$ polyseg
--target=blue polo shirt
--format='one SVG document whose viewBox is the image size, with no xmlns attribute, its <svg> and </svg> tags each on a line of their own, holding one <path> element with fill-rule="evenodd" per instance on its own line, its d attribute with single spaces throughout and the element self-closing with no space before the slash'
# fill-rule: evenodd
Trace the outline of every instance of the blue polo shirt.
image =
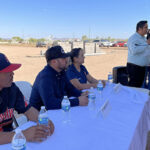
<svg viewBox="0 0 150 150">
<path fill-rule="evenodd" d="M 69 80 L 76 79 L 78 79 L 80 83 L 87 83 L 87 79 L 86 75 L 88 75 L 89 74 L 86 68 L 84 67 L 86 66 L 81 65 L 80 68 L 80 72 L 75 68 L 74 64 L 73 64 L 69 66 L 67 70 L 67 76 Z"/>
<path fill-rule="evenodd" d="M 3 88 L 1 92 L 0 90 L 0 131 L 11 131 L 13 130 L 12 125 L 13 120 L 12 119 L 14 110 L 15 110 L 19 113 L 23 113 L 30 107 L 25 107 L 24 97 L 23 96 L 18 87 L 13 83 L 12 83 L 11 87 L 7 88 Z"/>
<path fill-rule="evenodd" d="M 59 73 L 52 68 L 51 66 L 47 65 L 37 76 L 32 89 L 30 100 L 30 106 L 32 106 L 39 110 L 42 105 L 46 105 L 45 106 L 47 110 L 54 109 L 60 109 L 61 107 L 61 102 L 64 96 L 66 95 L 69 97 L 73 96 L 76 97 L 80 96 L 81 94 L 81 92 L 74 87 L 69 81 L 67 78 L 66 73 L 65 71 L 59 72 Z M 70 99 L 71 106 L 75 106 L 79 105 L 79 101 L 78 98 L 74 98 L 76 99 Z"/>
</svg>

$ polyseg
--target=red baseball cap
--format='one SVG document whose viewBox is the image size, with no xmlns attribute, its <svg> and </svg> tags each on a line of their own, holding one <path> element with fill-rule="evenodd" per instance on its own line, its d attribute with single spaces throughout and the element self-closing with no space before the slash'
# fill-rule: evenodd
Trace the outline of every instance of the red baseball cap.
<svg viewBox="0 0 150 150">
<path fill-rule="evenodd" d="M 21 64 L 10 63 L 6 56 L 2 53 L 0 53 L 0 72 L 11 72 L 17 70 L 19 67 L 20 69 Z"/>
</svg>

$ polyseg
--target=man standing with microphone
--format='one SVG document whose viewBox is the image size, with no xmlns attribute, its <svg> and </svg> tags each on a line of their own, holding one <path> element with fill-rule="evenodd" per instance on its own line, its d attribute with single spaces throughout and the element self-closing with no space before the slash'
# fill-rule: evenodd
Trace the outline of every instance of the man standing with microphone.
<svg viewBox="0 0 150 150">
<path fill-rule="evenodd" d="M 147 21 L 141 21 L 137 23 L 136 29 L 136 33 L 133 34 L 129 39 L 127 43 L 128 49 L 127 69 L 129 76 L 129 86 L 136 87 L 141 87 L 143 83 L 144 79 L 146 66 L 149 64 L 149 57 L 148 53 L 150 53 L 150 40 L 146 40 L 145 36 L 143 35 L 146 35 L 148 30 L 148 26 Z"/>
</svg>

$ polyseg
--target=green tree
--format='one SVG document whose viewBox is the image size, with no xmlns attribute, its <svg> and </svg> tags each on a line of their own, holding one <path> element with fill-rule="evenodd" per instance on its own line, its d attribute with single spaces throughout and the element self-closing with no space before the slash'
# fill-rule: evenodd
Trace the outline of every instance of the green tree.
<svg viewBox="0 0 150 150">
<path fill-rule="evenodd" d="M 111 37 L 110 36 L 106 39 L 109 41 L 111 41 Z"/>
<path fill-rule="evenodd" d="M 23 39 L 17 36 L 13 37 L 12 36 L 12 40 L 14 40 L 18 42 L 22 42 L 23 40 Z"/>
<path fill-rule="evenodd" d="M 85 35 L 82 36 L 82 41 L 88 40 L 88 37 Z"/>
<path fill-rule="evenodd" d="M 60 41 L 55 40 L 57 41 L 53 41 L 52 46 L 56 46 L 60 44 L 57 43 Z"/>
<path fill-rule="evenodd" d="M 43 38 L 41 38 L 37 40 L 40 42 L 45 42 L 47 40 Z"/>
<path fill-rule="evenodd" d="M 39 40 L 32 38 L 31 38 L 28 40 L 30 44 L 33 44 L 37 42 Z"/>
<path fill-rule="evenodd" d="M 95 39 L 95 40 L 99 40 L 100 39 L 98 35 Z"/>
</svg>

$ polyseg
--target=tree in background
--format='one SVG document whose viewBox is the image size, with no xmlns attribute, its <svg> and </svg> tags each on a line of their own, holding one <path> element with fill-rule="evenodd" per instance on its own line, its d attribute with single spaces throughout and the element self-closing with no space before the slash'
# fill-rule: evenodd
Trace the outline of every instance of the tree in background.
<svg viewBox="0 0 150 150">
<path fill-rule="evenodd" d="M 57 43 L 60 41 L 56 40 L 54 42 L 53 40 L 52 46 L 56 46 L 60 44 Z"/>
<path fill-rule="evenodd" d="M 13 37 L 12 36 L 12 40 L 13 40 L 17 42 L 22 43 L 23 41 L 23 39 L 17 36 Z"/>
<path fill-rule="evenodd" d="M 99 40 L 100 39 L 98 35 L 95 39 L 95 40 Z"/>
<path fill-rule="evenodd" d="M 41 42 L 45 42 L 47 40 L 43 38 L 38 39 L 37 41 Z"/>
<path fill-rule="evenodd" d="M 82 36 L 82 41 L 89 40 L 87 36 L 85 35 Z"/>
<path fill-rule="evenodd" d="M 35 44 L 38 40 L 34 38 L 29 38 L 28 40 L 30 44 Z"/>
<path fill-rule="evenodd" d="M 109 41 L 111 41 L 111 37 L 110 36 L 106 39 Z"/>
</svg>

